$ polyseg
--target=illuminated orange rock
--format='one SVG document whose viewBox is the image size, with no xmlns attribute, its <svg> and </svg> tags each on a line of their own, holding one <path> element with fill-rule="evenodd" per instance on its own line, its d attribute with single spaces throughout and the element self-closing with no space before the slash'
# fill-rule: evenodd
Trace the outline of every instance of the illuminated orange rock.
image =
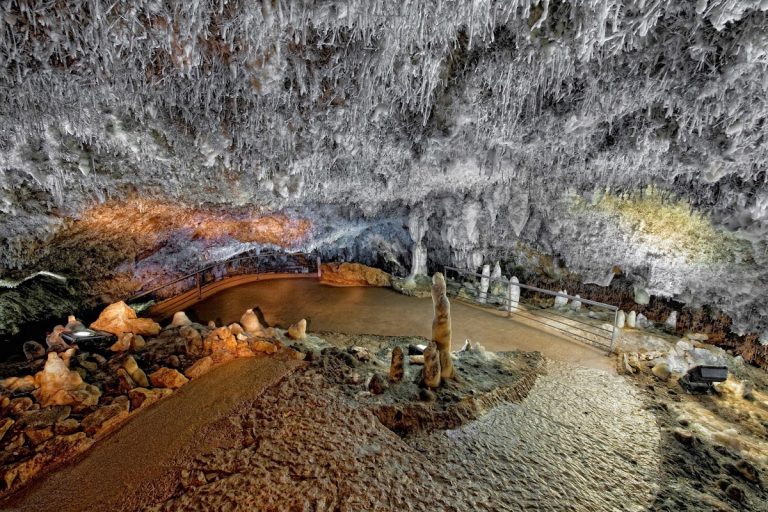
<svg viewBox="0 0 768 512">
<path fill-rule="evenodd" d="M 271 354 L 277 352 L 278 348 L 276 345 L 267 341 L 258 340 L 254 340 L 249 343 L 250 348 L 253 352 L 258 353 L 264 353 Z"/>
<path fill-rule="evenodd" d="M 356 263 L 325 263 L 321 265 L 321 282 L 341 286 L 372 286 L 387 287 L 391 286 L 391 278 L 389 274 L 379 269 Z"/>
<path fill-rule="evenodd" d="M 203 375 L 209 371 L 214 366 L 214 362 L 211 356 L 207 356 L 202 358 L 196 362 L 190 367 L 185 371 L 185 376 L 191 379 L 195 379 Z"/>
<path fill-rule="evenodd" d="M 97 387 L 84 382 L 79 373 L 69 370 L 64 360 L 56 352 L 50 352 L 48 356 L 44 369 L 35 375 L 35 382 L 38 388 L 32 393 L 43 408 L 52 405 L 71 405 L 81 408 L 94 407 L 102 394 Z"/>
<path fill-rule="evenodd" d="M 116 403 L 100 408 L 85 417 L 80 425 L 87 434 L 99 436 L 104 434 L 112 430 L 127 419 L 129 412 L 129 402 L 123 397 L 124 401 L 116 401 Z"/>
<path fill-rule="evenodd" d="M 157 335 L 160 331 L 160 325 L 150 319 L 142 318 L 138 318 L 135 311 L 122 301 L 110 305 L 104 309 L 97 320 L 91 324 L 91 328 L 108 332 L 120 336 L 126 333 L 130 333 L 142 335 Z"/>
<path fill-rule="evenodd" d="M 133 389 L 128 392 L 128 396 L 132 409 L 136 409 L 148 406 L 172 394 L 174 390 L 165 388 L 148 389 L 141 387 Z"/>
<path fill-rule="evenodd" d="M 178 389 L 189 381 L 185 376 L 176 370 L 164 367 L 162 367 L 150 375 L 149 378 L 153 386 L 161 388 Z"/>
</svg>

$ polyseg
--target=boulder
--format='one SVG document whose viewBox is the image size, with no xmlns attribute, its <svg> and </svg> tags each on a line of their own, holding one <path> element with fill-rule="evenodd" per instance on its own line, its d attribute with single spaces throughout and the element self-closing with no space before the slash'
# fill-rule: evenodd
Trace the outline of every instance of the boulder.
<svg viewBox="0 0 768 512">
<path fill-rule="evenodd" d="M 170 325 L 167 327 L 173 328 L 177 328 L 185 326 L 189 326 L 193 323 L 188 317 L 184 311 L 177 311 L 174 315 Z"/>
<path fill-rule="evenodd" d="M 127 371 L 123 368 L 119 368 L 116 370 L 116 374 L 118 381 L 118 388 L 120 392 L 125 393 L 137 387 L 137 383 L 133 380 Z"/>
<path fill-rule="evenodd" d="M 128 392 L 128 397 L 130 401 L 131 408 L 135 410 L 141 407 L 148 406 L 172 394 L 174 390 L 165 388 L 147 389 L 148 388 L 139 387 Z"/>
<path fill-rule="evenodd" d="M 288 330 L 288 336 L 295 340 L 302 340 L 306 338 L 306 331 L 307 323 L 306 319 L 301 319 L 296 323 L 290 326 Z"/>
<path fill-rule="evenodd" d="M 238 349 L 238 342 L 236 338 L 231 332 L 229 327 L 221 327 L 211 331 L 206 337 L 204 341 L 204 346 L 210 346 L 211 354 L 216 354 L 218 359 L 226 360 L 227 356 L 236 357 Z"/>
<path fill-rule="evenodd" d="M 35 382 L 38 388 L 32 393 L 43 408 L 52 405 L 72 405 L 78 408 L 86 408 L 95 406 L 101 395 L 100 390 L 95 386 L 85 383 L 77 372 L 69 370 L 64 360 L 56 352 L 49 352 L 44 369 L 35 375 Z"/>
<path fill-rule="evenodd" d="M 206 356 L 197 361 L 185 371 L 185 376 L 190 379 L 194 379 L 199 377 L 208 372 L 214 365 L 214 361 L 210 356 Z"/>
<path fill-rule="evenodd" d="M 202 337 L 199 331 L 193 327 L 189 326 L 184 326 L 179 331 L 179 333 L 184 340 L 186 353 L 193 356 L 199 356 L 206 353 Z"/>
<path fill-rule="evenodd" d="M 113 429 L 127 419 L 129 412 L 129 402 L 127 401 L 116 401 L 109 405 L 100 408 L 83 418 L 81 425 L 82 428 L 88 435 L 99 436 Z"/>
<path fill-rule="evenodd" d="M 667 381 L 671 374 L 671 372 L 668 364 L 664 362 L 657 363 L 652 369 L 652 373 L 659 379 L 663 381 Z"/>
<path fill-rule="evenodd" d="M 124 302 L 120 301 L 109 306 L 103 310 L 96 321 L 91 324 L 91 328 L 108 332 L 120 336 L 126 333 L 130 333 L 144 335 L 157 335 L 160 331 L 160 325 L 150 319 L 144 318 L 138 318 L 136 312 Z"/>
<path fill-rule="evenodd" d="M 321 265 L 321 282 L 339 286 L 372 286 L 387 287 L 391 286 L 391 278 L 389 274 L 379 269 L 356 263 L 325 263 Z"/>
<path fill-rule="evenodd" d="M 251 336 L 262 335 L 263 333 L 263 329 L 257 316 L 252 309 L 249 309 L 241 316 L 240 323 L 246 334 Z"/>
<path fill-rule="evenodd" d="M 635 311 L 630 311 L 628 315 L 626 317 L 626 323 L 627 327 L 632 328 L 634 328 L 633 329 L 637 327 L 636 318 L 637 320 L 637 315 Z"/>
<path fill-rule="evenodd" d="M 30 375 L 17 377 L 10 377 L 0 380 L 0 387 L 13 393 L 27 393 L 31 392 L 38 387 L 34 376 Z"/>
<path fill-rule="evenodd" d="M 640 329 L 646 329 L 650 327 L 653 325 L 651 321 L 647 319 L 647 317 L 641 313 L 636 316 L 636 327 Z"/>
<path fill-rule="evenodd" d="M 404 354 L 402 348 L 396 345 L 392 352 L 390 369 L 389 374 L 389 380 L 393 382 L 399 382 L 403 379 L 404 373 Z"/>
<path fill-rule="evenodd" d="M 183 374 L 174 369 L 162 367 L 150 374 L 149 378 L 153 386 L 161 388 L 178 389 L 189 381 Z"/>
<path fill-rule="evenodd" d="M 46 349 L 40 343 L 33 341 L 28 341 L 23 344 L 23 351 L 25 358 L 29 361 L 45 357 L 46 353 Z"/>
</svg>

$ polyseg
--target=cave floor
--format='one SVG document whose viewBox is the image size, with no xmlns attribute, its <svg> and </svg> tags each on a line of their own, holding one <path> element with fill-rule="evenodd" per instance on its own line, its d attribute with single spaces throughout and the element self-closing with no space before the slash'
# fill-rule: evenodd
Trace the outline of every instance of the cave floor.
<svg viewBox="0 0 768 512">
<path fill-rule="evenodd" d="M 187 309 L 190 317 L 202 320 L 215 319 L 218 325 L 239 321 L 240 316 L 248 308 L 260 309 L 269 325 L 285 328 L 304 317 L 308 323 L 308 331 L 326 331 L 350 334 L 371 334 L 385 336 L 421 336 L 429 338 L 431 334 L 432 299 L 406 296 L 387 288 L 365 287 L 338 287 L 322 284 L 312 278 L 255 282 L 227 289 Z M 526 351 L 539 351 L 548 358 L 559 361 L 565 361 L 592 368 L 614 371 L 614 360 L 603 351 L 583 344 L 571 338 L 507 317 L 504 313 L 452 300 L 451 307 L 454 350 L 458 350 L 466 339 L 481 343 L 486 349 L 493 351 L 521 350 Z"/>
</svg>

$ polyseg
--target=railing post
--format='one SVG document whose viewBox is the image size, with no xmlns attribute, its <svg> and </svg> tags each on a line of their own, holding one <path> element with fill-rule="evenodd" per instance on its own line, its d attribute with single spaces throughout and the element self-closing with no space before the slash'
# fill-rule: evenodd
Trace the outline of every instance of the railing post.
<svg viewBox="0 0 768 512">
<path fill-rule="evenodd" d="M 613 329 L 609 351 L 609 354 L 613 352 L 614 347 L 618 334 L 618 313 L 619 309 L 617 308 L 614 313 Z"/>
<path fill-rule="evenodd" d="M 317 275 L 318 279 L 321 279 L 322 274 L 321 265 L 321 257 L 319 256 L 318 255 L 316 260 L 317 266 Z"/>
<path fill-rule="evenodd" d="M 198 273 L 195 274 L 197 291 L 198 293 L 198 299 L 202 299 L 202 285 L 201 274 L 198 270 Z"/>
</svg>

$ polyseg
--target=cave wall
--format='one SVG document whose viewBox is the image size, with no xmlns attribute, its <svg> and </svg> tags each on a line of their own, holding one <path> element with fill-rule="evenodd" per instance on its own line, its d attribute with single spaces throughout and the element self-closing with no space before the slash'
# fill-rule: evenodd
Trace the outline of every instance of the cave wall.
<svg viewBox="0 0 768 512">
<path fill-rule="evenodd" d="M 408 219 L 422 215 L 429 228 L 423 241 L 431 269 L 447 263 L 472 268 L 495 258 L 536 269 L 540 259 L 527 257 L 527 249 L 546 256 L 588 282 L 608 284 L 615 269 L 641 289 L 690 304 L 709 304 L 733 317 L 735 330 L 768 334 L 768 196 L 766 122 L 768 110 L 768 1 L 527 0 L 456 2 L 442 0 L 248 1 L 175 2 L 74 0 L 51 3 L 4 0 L 0 26 L 0 279 L 18 279 L 43 269 L 85 282 L 84 297 L 118 296 L 156 272 L 177 271 L 256 247 L 314 250 L 326 257 L 371 262 L 403 275 L 410 271 L 411 245 Z M 178 207 L 187 223 L 174 223 L 160 212 L 149 236 L 127 245 L 120 236 L 120 208 L 142 208 Z M 289 230 L 282 240 L 256 236 L 242 224 L 258 224 L 271 214 L 308 225 L 300 237 Z M 669 230 L 654 221 L 656 210 L 664 211 Z"/>
</svg>

